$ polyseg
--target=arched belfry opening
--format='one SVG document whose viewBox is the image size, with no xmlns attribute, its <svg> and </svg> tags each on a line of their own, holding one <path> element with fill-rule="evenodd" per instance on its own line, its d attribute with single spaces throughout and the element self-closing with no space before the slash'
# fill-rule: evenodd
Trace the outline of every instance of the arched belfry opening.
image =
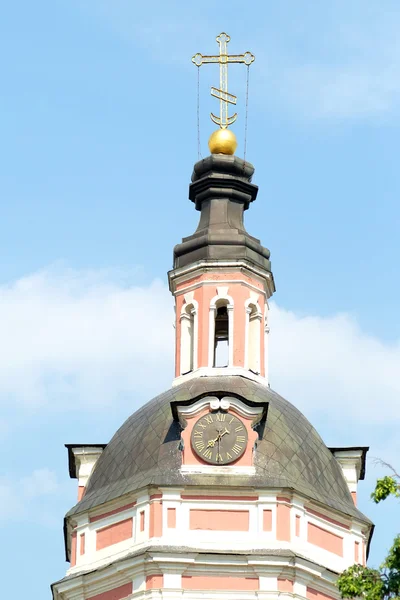
<svg viewBox="0 0 400 600">
<path fill-rule="evenodd" d="M 214 346 L 213 367 L 227 367 L 229 364 L 229 346 L 231 342 L 229 339 L 229 326 L 228 303 L 226 300 L 220 300 L 216 305 L 214 329 Z"/>
</svg>

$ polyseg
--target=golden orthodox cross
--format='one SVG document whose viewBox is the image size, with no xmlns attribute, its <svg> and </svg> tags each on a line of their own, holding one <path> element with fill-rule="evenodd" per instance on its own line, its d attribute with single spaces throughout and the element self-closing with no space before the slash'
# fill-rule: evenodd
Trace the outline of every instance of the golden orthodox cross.
<svg viewBox="0 0 400 600">
<path fill-rule="evenodd" d="M 237 112 L 232 116 L 228 116 L 228 104 L 236 105 L 237 97 L 228 92 L 228 63 L 242 63 L 248 66 L 255 60 L 255 56 L 250 51 L 240 55 L 231 55 L 227 54 L 227 45 L 230 40 L 230 36 L 223 32 L 216 37 L 220 50 L 219 55 L 203 55 L 199 53 L 195 54 L 192 58 L 192 62 L 199 68 L 202 64 L 215 63 L 219 63 L 220 73 L 220 83 L 219 88 L 211 87 L 211 95 L 220 100 L 220 116 L 218 117 L 211 113 L 211 118 L 213 122 L 220 126 L 221 129 L 225 129 L 235 121 L 237 117 Z"/>
</svg>

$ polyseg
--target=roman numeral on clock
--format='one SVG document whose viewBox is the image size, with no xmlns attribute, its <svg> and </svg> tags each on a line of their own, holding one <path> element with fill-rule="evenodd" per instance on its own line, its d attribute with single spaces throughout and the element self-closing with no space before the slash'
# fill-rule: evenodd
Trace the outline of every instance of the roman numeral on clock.
<svg viewBox="0 0 400 600">
<path fill-rule="evenodd" d="M 201 452 L 205 447 L 205 445 L 203 441 L 197 440 L 195 443 L 195 445 L 198 451 Z"/>
<path fill-rule="evenodd" d="M 216 416 L 216 420 L 221 422 L 225 421 L 226 417 L 226 414 L 222 413 L 217 413 Z"/>
<path fill-rule="evenodd" d="M 236 444 L 232 447 L 232 451 L 236 454 L 238 455 L 242 450 L 244 448 L 238 444 Z"/>
<path fill-rule="evenodd" d="M 208 448 L 203 452 L 203 455 L 205 458 L 212 459 L 212 450 Z"/>
<path fill-rule="evenodd" d="M 236 437 L 236 441 L 240 443 L 245 443 L 246 440 L 245 436 L 241 435 L 239 435 Z"/>
</svg>

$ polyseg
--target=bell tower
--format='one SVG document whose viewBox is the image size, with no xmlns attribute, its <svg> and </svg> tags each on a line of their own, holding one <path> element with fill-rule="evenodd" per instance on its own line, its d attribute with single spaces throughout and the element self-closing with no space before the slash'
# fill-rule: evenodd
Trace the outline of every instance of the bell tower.
<svg viewBox="0 0 400 600">
<path fill-rule="evenodd" d="M 107 444 L 67 444 L 70 476 L 78 481 L 78 501 L 66 514 L 64 525 L 66 557 L 70 564 L 66 576 L 52 585 L 53 600 L 228 600 L 340 600 L 335 582 L 339 573 L 354 563 L 365 564 L 373 527 L 371 522 L 356 507 L 358 482 L 365 474 L 366 447 L 328 448 L 304 414 L 268 386 L 268 302 L 275 290 L 269 250 L 245 230 L 244 214 L 255 200 L 259 189 L 252 182 L 254 167 L 234 154 L 237 140 L 229 128 L 237 114 L 228 115 L 228 106 L 237 100 L 227 89 L 227 63 L 252 64 L 253 54 L 231 55 L 227 52 L 228 35 L 219 34 L 220 54 L 192 57 L 196 67 L 212 62 L 220 66 L 220 86 L 210 91 L 220 102 L 220 116 L 210 115 L 219 128 L 209 139 L 210 156 L 195 163 L 188 194 L 200 216 L 197 230 L 174 248 L 173 267 L 167 276 L 176 307 L 175 377 L 172 387 L 141 407 L 125 421 Z"/>
<path fill-rule="evenodd" d="M 199 225 L 192 235 L 183 239 L 174 249 L 174 268 L 169 273 L 169 284 L 176 301 L 176 322 L 175 385 L 191 377 L 217 375 L 242 375 L 268 385 L 268 300 L 275 290 L 268 249 L 262 246 L 259 240 L 248 234 L 244 225 L 244 213 L 256 198 L 258 189 L 252 182 L 254 170 L 252 165 L 233 155 L 220 153 L 213 154 L 195 164 L 188 196 L 200 213 Z"/>
</svg>

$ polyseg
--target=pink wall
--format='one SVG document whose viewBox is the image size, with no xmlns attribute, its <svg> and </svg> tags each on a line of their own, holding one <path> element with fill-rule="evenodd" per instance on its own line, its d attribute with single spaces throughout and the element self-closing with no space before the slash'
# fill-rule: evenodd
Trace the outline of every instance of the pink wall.
<svg viewBox="0 0 400 600">
<path fill-rule="evenodd" d="M 80 555 L 84 555 L 85 551 L 85 535 L 84 533 L 80 535 Z"/>
<path fill-rule="evenodd" d="M 230 531 L 249 531 L 249 511 L 231 510 L 218 510 L 196 509 L 190 509 L 190 530 L 197 530 Z"/>
<path fill-rule="evenodd" d="M 286 504 L 286 502 L 289 502 L 289 499 L 283 498 L 277 498 L 278 502 L 277 507 L 277 522 L 276 526 L 277 534 L 277 540 L 282 541 L 290 541 L 291 537 L 290 522 L 290 516 L 291 510 L 290 505 Z M 283 502 L 284 500 L 285 504 Z"/>
<path fill-rule="evenodd" d="M 360 544 L 359 542 L 355 542 L 354 545 L 354 562 L 356 563 L 360 563 Z"/>
<path fill-rule="evenodd" d="M 293 581 L 288 579 L 282 578 L 278 578 L 278 591 L 282 592 L 286 592 L 293 593 Z"/>
<path fill-rule="evenodd" d="M 78 486 L 78 500 L 79 502 L 82 498 L 84 494 L 85 488 L 85 486 Z"/>
<path fill-rule="evenodd" d="M 72 568 L 76 565 L 77 545 L 77 533 L 73 531 L 71 538 L 71 555 L 70 564 Z"/>
<path fill-rule="evenodd" d="M 131 594 L 133 590 L 132 582 L 128 583 L 113 589 L 106 592 L 101 593 L 91 597 L 87 600 L 121 600 L 125 598 Z"/>
<path fill-rule="evenodd" d="M 259 582 L 258 578 L 233 577 L 197 576 L 184 576 L 182 578 L 182 588 L 192 590 L 219 590 L 242 591 L 253 591 L 259 589 Z"/>
<path fill-rule="evenodd" d="M 312 588 L 307 586 L 306 591 L 306 598 L 309 600 L 336 600 L 331 596 L 326 594 L 318 591 Z"/>
<path fill-rule="evenodd" d="M 134 519 L 130 518 L 123 521 L 116 523 L 104 528 L 97 530 L 96 535 L 96 550 L 100 550 L 111 545 L 121 542 L 132 537 L 133 527 L 133 520 Z"/>
<path fill-rule="evenodd" d="M 263 510 L 263 531 L 272 531 L 272 510 Z"/>
<path fill-rule="evenodd" d="M 343 557 L 343 538 L 336 535 L 312 523 L 308 523 L 308 532 L 307 530 L 308 538 L 307 536 L 308 542 L 321 548 L 338 555 Z"/>
<path fill-rule="evenodd" d="M 168 528 L 175 528 L 176 526 L 176 509 L 174 508 L 168 508 L 167 511 L 167 524 Z"/>
<path fill-rule="evenodd" d="M 150 504 L 149 527 L 149 538 L 156 537 L 162 537 L 162 500 L 153 500 Z"/>
<path fill-rule="evenodd" d="M 153 574 L 155 575 L 150 575 L 146 577 L 146 589 L 158 589 L 163 587 L 163 575 L 161 574 Z"/>
</svg>

